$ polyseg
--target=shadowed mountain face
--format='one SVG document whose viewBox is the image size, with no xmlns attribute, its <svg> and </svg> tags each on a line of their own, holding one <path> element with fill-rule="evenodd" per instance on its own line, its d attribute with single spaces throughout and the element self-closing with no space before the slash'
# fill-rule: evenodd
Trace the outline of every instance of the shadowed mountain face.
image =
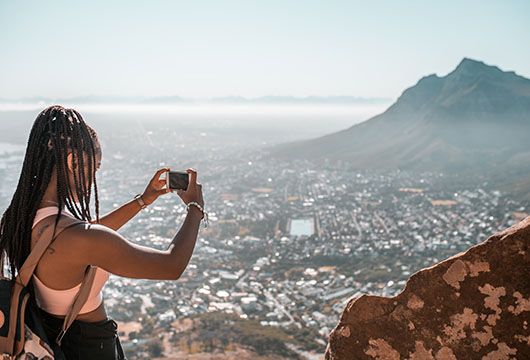
<svg viewBox="0 0 530 360">
<path fill-rule="evenodd" d="M 280 145 L 271 149 L 272 156 L 291 158 L 327 159 L 348 161 L 355 168 L 394 168 L 424 170 L 465 170 L 490 169 L 530 164 L 530 80 L 510 72 L 505 72 L 496 67 L 466 58 L 448 75 L 441 77 L 433 74 L 420 79 L 416 85 L 404 91 L 397 101 L 383 113 L 366 121 L 339 132 L 313 139 Z"/>
</svg>

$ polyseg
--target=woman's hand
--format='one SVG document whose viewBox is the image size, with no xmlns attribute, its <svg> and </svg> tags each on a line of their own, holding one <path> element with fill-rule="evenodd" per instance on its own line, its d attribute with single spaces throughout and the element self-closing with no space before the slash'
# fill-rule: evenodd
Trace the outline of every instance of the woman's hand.
<svg viewBox="0 0 530 360">
<path fill-rule="evenodd" d="M 177 189 L 176 191 L 178 195 L 183 201 L 186 205 L 193 200 L 203 207 L 204 203 L 202 193 L 202 184 L 197 182 L 197 171 L 191 167 L 186 170 L 189 175 L 189 182 L 188 186 L 186 190 Z"/>
<path fill-rule="evenodd" d="M 171 189 L 164 187 L 166 183 L 166 179 L 160 179 L 160 177 L 164 172 L 169 171 L 169 167 L 164 167 L 166 168 L 161 168 L 157 170 L 155 174 L 148 184 L 144 191 L 142 195 L 142 200 L 148 205 L 154 202 L 159 196 L 172 191 Z"/>
</svg>

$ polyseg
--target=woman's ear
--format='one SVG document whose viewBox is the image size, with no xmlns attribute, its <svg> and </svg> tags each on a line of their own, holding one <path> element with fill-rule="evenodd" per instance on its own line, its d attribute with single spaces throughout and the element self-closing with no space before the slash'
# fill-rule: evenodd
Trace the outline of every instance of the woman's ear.
<svg viewBox="0 0 530 360">
<path fill-rule="evenodd" d="M 69 152 L 67 156 L 67 162 L 68 170 L 73 173 L 73 169 L 75 168 L 73 164 L 73 153 L 71 152 Z"/>
</svg>

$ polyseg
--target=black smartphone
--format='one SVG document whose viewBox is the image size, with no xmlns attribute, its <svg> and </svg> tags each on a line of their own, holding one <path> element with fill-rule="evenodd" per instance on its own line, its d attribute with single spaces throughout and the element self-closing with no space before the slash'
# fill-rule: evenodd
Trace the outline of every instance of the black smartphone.
<svg viewBox="0 0 530 360">
<path fill-rule="evenodd" d="M 187 172 L 183 171 L 171 171 L 171 170 L 167 172 L 166 177 L 166 187 L 175 190 L 179 189 L 183 190 L 187 190 L 187 189 L 189 182 L 189 175 Z"/>
</svg>

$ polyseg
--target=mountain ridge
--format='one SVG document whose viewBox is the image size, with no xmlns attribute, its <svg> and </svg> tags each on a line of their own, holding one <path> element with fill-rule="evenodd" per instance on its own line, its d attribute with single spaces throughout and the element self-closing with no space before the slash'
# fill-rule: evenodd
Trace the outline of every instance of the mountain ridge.
<svg viewBox="0 0 530 360">
<path fill-rule="evenodd" d="M 397 100 L 382 113 L 343 130 L 316 138 L 278 145 L 269 149 L 271 156 L 291 159 L 308 158 L 315 160 L 339 160 L 348 162 L 353 168 L 391 168 L 429 170 L 465 169 L 488 165 L 495 166 L 514 156 L 529 152 L 530 148 L 524 135 L 530 133 L 530 81 L 512 71 L 506 72 L 497 67 L 465 57 L 453 71 L 444 76 L 433 74 L 422 77 L 412 86 L 404 90 Z"/>
</svg>

